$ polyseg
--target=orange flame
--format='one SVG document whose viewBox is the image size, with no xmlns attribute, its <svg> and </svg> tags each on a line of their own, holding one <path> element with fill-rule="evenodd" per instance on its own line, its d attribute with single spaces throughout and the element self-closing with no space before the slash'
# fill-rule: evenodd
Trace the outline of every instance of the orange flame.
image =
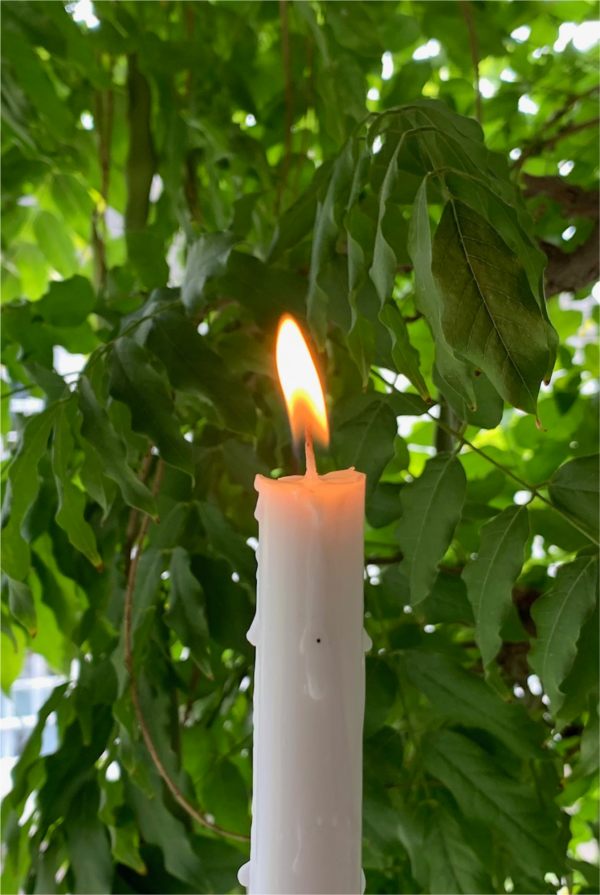
<svg viewBox="0 0 600 895">
<path fill-rule="evenodd" d="M 276 362 L 278 374 L 286 403 L 293 439 L 298 441 L 308 434 L 325 446 L 329 443 L 329 427 L 323 390 L 317 369 L 304 335 L 295 320 L 289 315 L 285 315 L 279 323 L 276 346 Z"/>
</svg>

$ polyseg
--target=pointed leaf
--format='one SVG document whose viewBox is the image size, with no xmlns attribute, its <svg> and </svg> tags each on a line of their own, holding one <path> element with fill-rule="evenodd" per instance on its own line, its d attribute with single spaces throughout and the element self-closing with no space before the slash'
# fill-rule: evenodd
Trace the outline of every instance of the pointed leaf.
<svg viewBox="0 0 600 895">
<path fill-rule="evenodd" d="M 442 327 L 446 339 L 452 348 L 485 372 L 499 393 L 513 405 L 530 412 L 535 413 L 539 388 L 549 366 L 551 357 L 545 320 L 530 287 L 521 262 L 485 219 L 461 202 L 452 200 L 447 203 L 434 238 L 432 268 L 443 304 Z"/>
<path fill-rule="evenodd" d="M 455 356 L 443 333 L 441 319 L 443 305 L 441 296 L 432 271 L 432 242 L 427 201 L 427 180 L 423 180 L 414 201 L 409 229 L 408 248 L 414 270 L 417 307 L 425 317 L 434 337 L 436 348 L 436 368 L 443 381 L 466 402 L 468 407 L 475 409 L 476 403 L 472 379 L 465 364 Z"/>
<path fill-rule="evenodd" d="M 100 802 L 100 794 L 97 783 L 90 781 L 79 790 L 71 803 L 65 822 L 65 834 L 68 854 L 75 881 L 75 890 L 79 893 L 95 893 L 108 892 L 112 889 L 113 871 L 113 861 L 106 826 L 98 819 L 98 810 Z"/>
<path fill-rule="evenodd" d="M 404 555 L 405 570 L 410 582 L 411 604 L 416 605 L 427 597 L 434 583 L 437 573 L 437 566 L 451 542 L 454 531 L 460 517 L 466 489 L 466 480 L 462 466 L 455 456 L 448 454 L 440 454 L 427 462 L 423 473 L 417 480 L 405 486 L 401 492 L 402 516 L 397 531 L 398 543 Z"/>
<path fill-rule="evenodd" d="M 30 418 L 24 430 L 18 451 L 10 466 L 8 474 L 9 488 L 6 499 L 9 509 L 9 519 L 2 532 L 2 567 L 8 576 L 18 580 L 24 580 L 30 564 L 30 553 L 29 548 L 21 533 L 26 513 L 33 503 L 38 493 L 39 485 L 37 470 L 38 464 L 45 452 L 56 412 L 56 404 L 37 415 Z"/>
<path fill-rule="evenodd" d="M 10 610 L 15 619 L 22 625 L 31 637 L 35 637 L 37 632 L 37 619 L 34 598 L 30 588 L 26 583 L 8 578 L 8 601 Z"/>
<path fill-rule="evenodd" d="M 380 398 L 373 394 L 359 397 L 366 399 L 357 402 L 357 415 L 347 415 L 343 423 L 333 428 L 333 448 L 336 460 L 343 468 L 353 466 L 367 475 L 367 492 L 371 493 L 394 452 L 393 441 L 397 431 L 397 423 L 393 412 L 383 396 Z"/>
<path fill-rule="evenodd" d="M 485 667 L 495 658 L 501 644 L 500 629 L 512 605 L 512 588 L 522 568 L 525 544 L 529 536 L 529 524 L 527 508 L 522 506 L 510 506 L 483 526 L 478 557 L 467 565 L 463 574 L 469 600 L 473 608 L 476 628 L 476 638 Z"/>
<path fill-rule="evenodd" d="M 196 312 L 205 305 L 204 289 L 209 279 L 224 272 L 228 258 L 237 240 L 234 234 L 227 232 L 217 232 L 202 235 L 189 249 L 185 273 L 182 288 L 182 300 L 187 309 L 191 312 Z"/>
<path fill-rule="evenodd" d="M 190 569 L 189 555 L 182 547 L 176 547 L 171 555 L 170 576 L 171 589 L 166 620 L 177 634 L 181 642 L 190 648 L 191 654 L 204 674 L 211 676 L 209 641 L 210 637 L 206 618 L 204 594 L 202 588 Z"/>
<path fill-rule="evenodd" d="M 464 669 L 446 655 L 413 650 L 404 653 L 408 677 L 420 691 L 425 694 L 439 714 L 457 724 L 489 731 L 508 746 L 519 758 L 524 754 L 539 758 L 543 734 L 537 724 L 531 720 L 522 706 L 504 702 L 496 692 L 479 676 Z"/>
<path fill-rule="evenodd" d="M 154 517 L 156 516 L 156 505 L 151 493 L 135 474 L 127 462 L 127 453 L 125 445 L 115 429 L 106 411 L 101 407 L 87 377 L 81 376 L 78 387 L 79 405 L 83 419 L 81 433 L 102 461 L 102 471 L 117 484 L 126 503 Z"/>
<path fill-rule="evenodd" d="M 584 457 L 579 457 L 569 461 L 561 466 L 553 475 L 548 487 L 550 497 L 555 506 L 565 511 L 574 518 L 582 522 L 590 531 L 598 535 L 599 527 L 599 480 L 600 456 L 595 455 Z"/>
<path fill-rule="evenodd" d="M 69 406 L 65 403 L 59 405 L 54 427 L 52 451 L 52 464 L 58 495 L 58 509 L 55 517 L 58 524 L 66 533 L 71 544 L 87 558 L 96 567 L 102 567 L 102 560 L 97 549 L 95 533 L 84 517 L 86 502 L 85 494 L 72 482 L 69 466 L 74 450 L 74 441 L 71 431 L 68 413 Z"/>
<path fill-rule="evenodd" d="M 535 602 L 531 613 L 536 624 L 537 635 L 529 655 L 529 662 L 540 678 L 550 701 L 551 712 L 556 716 L 564 700 L 564 694 L 560 688 L 571 668 L 577 653 L 577 644 L 581 630 L 594 608 L 598 593 L 598 558 L 591 555 L 584 555 L 560 567 L 553 587 Z"/>
<path fill-rule="evenodd" d="M 47 211 L 40 211 L 36 216 L 33 223 L 34 233 L 39 247 L 51 266 L 64 277 L 70 277 L 75 273 L 77 266 L 74 247 L 68 232 L 62 221 L 54 215 Z"/>
<path fill-rule="evenodd" d="M 547 872 L 560 869 L 562 865 L 559 819 L 560 813 L 557 808 L 552 814 L 541 805 L 539 798 L 531 785 L 507 775 L 481 747 L 460 734 L 447 730 L 437 731 L 426 740 L 424 755 L 427 770 L 450 789 L 463 814 L 471 820 L 479 822 L 497 831 L 514 862 L 525 870 L 542 876 Z"/>
<path fill-rule="evenodd" d="M 378 317 L 388 330 L 392 339 L 392 357 L 397 371 L 405 375 L 413 384 L 425 401 L 429 401 L 430 397 L 426 384 L 420 371 L 420 361 L 418 351 L 411 345 L 407 326 L 399 309 L 395 304 L 385 303 Z"/>
<path fill-rule="evenodd" d="M 148 435 L 156 444 L 166 462 L 191 474 L 194 470 L 190 445 L 184 439 L 177 424 L 173 402 L 167 382 L 151 364 L 149 353 L 130 338 L 121 337 L 114 343 L 110 356 L 110 388 L 112 395 L 129 406 L 134 430 Z"/>
<path fill-rule="evenodd" d="M 443 807 L 437 807 L 426 819 L 427 836 L 425 842 L 425 858 L 428 865 L 429 883 L 426 891 L 448 895 L 469 895 L 492 891 L 492 884 L 487 871 L 480 859 L 470 846 L 465 831 L 460 825 L 456 817 Z"/>
</svg>

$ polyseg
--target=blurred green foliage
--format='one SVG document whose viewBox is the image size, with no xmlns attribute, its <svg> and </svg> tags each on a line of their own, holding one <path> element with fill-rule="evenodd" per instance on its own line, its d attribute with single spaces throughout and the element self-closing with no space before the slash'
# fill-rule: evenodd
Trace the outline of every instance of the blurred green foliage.
<svg viewBox="0 0 600 895">
<path fill-rule="evenodd" d="M 255 594 L 253 475 L 298 469 L 272 367 L 274 327 L 283 310 L 303 318 L 317 343 L 331 404 L 332 446 L 318 458 L 322 470 L 354 464 L 368 473 L 365 600 L 367 629 L 375 644 L 367 662 L 363 860 L 369 893 L 597 892 L 597 568 L 597 311 L 589 292 L 597 273 L 597 62 L 589 23 L 598 13 L 593 2 L 131 2 L 5 2 L 2 20 L 2 256 L 4 499 L 2 611 L 2 688 L 8 693 L 30 649 L 68 679 L 53 691 L 13 772 L 13 791 L 4 799 L 4 892 L 239 892 L 236 870 L 247 859 L 250 818 L 252 649 L 246 640 Z M 39 753 L 48 716 L 56 717 L 59 744 L 53 755 Z"/>
</svg>

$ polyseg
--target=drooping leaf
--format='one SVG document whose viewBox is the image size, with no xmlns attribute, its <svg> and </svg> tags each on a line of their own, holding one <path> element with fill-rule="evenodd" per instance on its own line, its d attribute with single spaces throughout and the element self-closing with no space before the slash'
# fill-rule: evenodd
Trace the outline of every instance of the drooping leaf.
<svg viewBox="0 0 600 895">
<path fill-rule="evenodd" d="M 468 563 L 463 574 L 475 619 L 476 638 L 485 667 L 494 659 L 501 645 L 500 630 L 512 604 L 512 588 L 521 570 L 525 544 L 529 536 L 529 522 L 526 506 L 510 506 L 483 526 L 479 551 L 477 558 Z"/>
<path fill-rule="evenodd" d="M 379 317 L 388 330 L 392 339 L 392 356 L 398 372 L 404 374 L 413 384 L 425 401 L 429 401 L 430 397 L 427 387 L 419 368 L 419 354 L 411 344 L 406 324 L 398 307 L 391 303 L 386 303 L 381 310 Z"/>
<path fill-rule="evenodd" d="M 204 801 L 208 810 L 214 815 L 219 825 L 233 832 L 245 834 L 249 833 L 249 801 L 247 788 L 238 768 L 230 761 L 222 760 L 211 771 L 203 788 Z"/>
<path fill-rule="evenodd" d="M 375 487 L 383 470 L 393 454 L 393 439 L 397 431 L 396 419 L 392 410 L 384 398 L 373 394 L 359 396 L 360 400 L 349 403 L 339 410 L 343 412 L 342 421 L 333 428 L 333 451 L 337 462 L 342 468 L 353 466 L 367 475 L 367 490 L 369 494 Z"/>
<path fill-rule="evenodd" d="M 84 323 L 88 316 L 92 312 L 96 300 L 89 280 L 82 276 L 78 275 L 67 280 L 51 282 L 47 294 L 36 303 L 35 311 L 40 314 L 48 324 L 59 327 L 73 327 Z"/>
<path fill-rule="evenodd" d="M 176 547 L 173 551 L 171 559 L 170 572 L 171 589 L 166 620 L 177 634 L 182 643 L 189 647 L 192 655 L 203 673 L 211 676 L 209 642 L 209 635 L 204 606 L 204 595 L 200 584 L 190 570 L 189 558 L 183 547 Z"/>
<path fill-rule="evenodd" d="M 115 429 L 106 411 L 100 406 L 87 377 L 82 376 L 78 386 L 79 405 L 82 416 L 82 434 L 101 460 L 103 473 L 116 482 L 126 503 L 151 515 L 156 516 L 155 502 L 150 492 L 134 473 L 127 461 L 127 452 L 123 441 Z"/>
<path fill-rule="evenodd" d="M 551 355 L 546 324 L 520 261 L 483 217 L 459 201 L 450 200 L 445 208 L 433 242 L 432 269 L 443 305 L 442 328 L 448 344 L 458 353 L 483 370 L 500 394 L 514 406 L 535 413 L 539 388 L 547 372 Z"/>
<path fill-rule="evenodd" d="M 8 602 L 10 610 L 15 619 L 22 625 L 31 637 L 35 637 L 37 632 L 37 617 L 33 595 L 28 584 L 8 577 Z"/>
<path fill-rule="evenodd" d="M 522 706 L 505 703 L 483 679 L 475 674 L 467 671 L 444 654 L 412 650 L 405 653 L 405 666 L 410 679 L 420 691 L 426 695 L 440 715 L 455 724 L 487 730 L 507 745 L 520 758 L 524 753 L 532 757 L 539 758 L 541 754 L 542 733 L 537 725 L 530 718 Z"/>
<path fill-rule="evenodd" d="M 113 863 L 109 841 L 105 827 L 98 817 L 100 794 L 97 784 L 90 781 L 81 788 L 71 803 L 65 822 L 65 833 L 69 860 L 74 874 L 76 891 L 90 895 L 110 891 L 112 885 Z"/>
<path fill-rule="evenodd" d="M 189 312 L 194 313 L 201 309 L 205 303 L 204 289 L 209 279 L 223 273 L 229 256 L 237 240 L 233 233 L 224 232 L 222 233 L 209 233 L 202 236 L 191 246 L 188 255 L 182 290 L 182 300 Z"/>
<path fill-rule="evenodd" d="M 589 531 L 598 535 L 599 527 L 599 519 L 598 508 L 600 493 L 600 456 L 596 455 L 585 457 L 579 457 L 569 461 L 561 466 L 552 477 L 548 486 L 550 498 L 555 505 L 583 524 Z"/>
<path fill-rule="evenodd" d="M 58 407 L 53 430 L 52 464 L 58 495 L 58 509 L 55 517 L 58 524 L 64 530 L 73 546 L 89 559 L 94 566 L 101 567 L 102 560 L 98 552 L 94 531 L 86 520 L 84 515 L 86 504 L 85 494 L 73 483 L 69 466 L 74 448 L 74 440 L 71 432 L 69 414 L 69 405 L 62 403 Z"/>
<path fill-rule="evenodd" d="M 130 408 L 133 428 L 150 436 L 157 446 L 166 462 L 191 474 L 193 470 L 191 447 L 184 439 L 175 418 L 173 401 L 166 381 L 151 364 L 149 353 L 130 338 L 121 337 L 113 344 L 110 356 L 110 392 Z"/>
<path fill-rule="evenodd" d="M 408 250 L 413 264 L 415 280 L 416 304 L 427 320 L 435 341 L 436 351 L 436 367 L 440 376 L 466 403 L 471 409 L 475 409 L 476 403 L 473 384 L 465 364 L 455 356 L 445 337 L 442 327 L 442 298 L 432 271 L 432 242 L 427 200 L 427 181 L 425 178 L 417 192 L 414 203 L 409 227 Z"/>
<path fill-rule="evenodd" d="M 450 789 L 463 814 L 471 820 L 479 822 L 495 829 L 502 838 L 514 864 L 538 875 L 561 868 L 563 864 L 560 845 L 560 815 L 557 808 L 552 814 L 542 806 L 532 786 L 507 775 L 479 745 L 459 734 L 446 729 L 430 735 L 425 745 L 424 758 L 428 771 Z"/>
<path fill-rule="evenodd" d="M 453 893 L 457 895 L 469 895 L 491 891 L 492 883 L 489 876 L 489 872 L 470 845 L 465 829 L 461 827 L 456 816 L 444 807 L 438 807 L 427 822 L 428 831 L 425 842 L 424 855 L 428 873 L 428 891 L 442 895 Z"/>
<path fill-rule="evenodd" d="M 72 277 L 77 268 L 74 247 L 67 230 L 61 220 L 48 211 L 40 211 L 35 217 L 33 225 L 37 243 L 50 265 L 64 277 Z"/>
<path fill-rule="evenodd" d="M 27 574 L 30 562 L 30 550 L 22 534 L 25 516 L 38 494 L 39 484 L 37 469 L 40 460 L 45 452 L 56 412 L 55 404 L 40 413 L 30 418 L 23 433 L 19 449 L 10 467 L 8 475 L 9 488 L 7 495 L 9 518 L 2 532 L 2 567 L 8 576 L 17 580 L 23 580 Z"/>
<path fill-rule="evenodd" d="M 449 545 L 460 516 L 466 488 L 466 480 L 462 466 L 455 456 L 448 454 L 440 454 L 427 462 L 424 472 L 417 480 L 405 486 L 401 494 L 402 516 L 397 529 L 398 543 L 404 555 L 405 570 L 410 582 L 411 604 L 416 605 L 425 599 L 433 586 L 437 571 L 437 566 Z"/>
<path fill-rule="evenodd" d="M 594 608 L 598 595 L 598 559 L 592 555 L 582 555 L 573 562 L 564 564 L 559 569 L 553 587 L 535 602 L 532 613 L 536 626 L 536 637 L 529 655 L 529 662 L 540 678 L 550 701 L 550 708 L 555 717 L 559 712 L 565 696 L 560 688 L 573 664 L 577 650 L 577 642 L 582 628 Z"/>
</svg>

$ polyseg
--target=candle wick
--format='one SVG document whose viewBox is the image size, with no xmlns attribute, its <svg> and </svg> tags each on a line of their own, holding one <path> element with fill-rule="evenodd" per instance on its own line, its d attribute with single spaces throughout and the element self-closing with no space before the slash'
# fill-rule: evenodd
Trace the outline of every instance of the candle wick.
<svg viewBox="0 0 600 895">
<path fill-rule="evenodd" d="M 306 473 L 307 477 L 314 477 L 318 475 L 313 445 L 312 433 L 308 427 L 305 431 L 305 447 Z"/>
</svg>

